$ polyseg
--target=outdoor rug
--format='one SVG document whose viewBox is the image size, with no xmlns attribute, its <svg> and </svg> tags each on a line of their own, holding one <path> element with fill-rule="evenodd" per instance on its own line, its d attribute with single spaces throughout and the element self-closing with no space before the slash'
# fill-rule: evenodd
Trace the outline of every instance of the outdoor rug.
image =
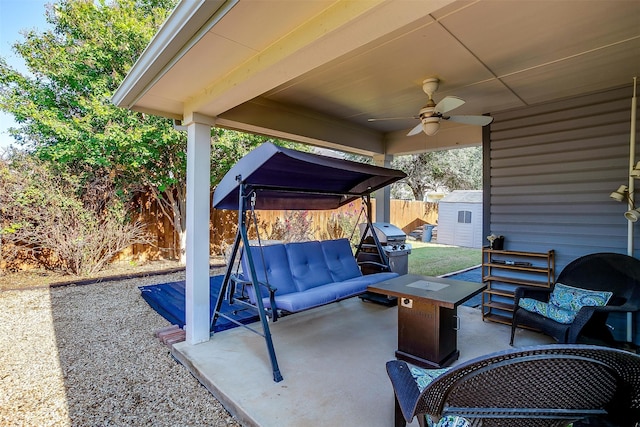
<svg viewBox="0 0 640 427">
<path fill-rule="evenodd" d="M 180 281 L 146 286 L 139 287 L 143 299 L 156 311 L 173 325 L 178 325 L 181 329 L 185 323 L 185 281 Z M 243 324 L 251 323 L 259 320 L 258 316 L 253 310 L 245 309 L 238 310 L 236 305 L 232 309 L 226 300 L 223 303 L 220 311 L 235 320 Z M 213 312 L 224 275 L 210 277 L 210 319 Z M 233 328 L 239 325 L 219 316 L 213 332 L 217 332 Z"/>
<path fill-rule="evenodd" d="M 482 282 L 482 267 L 479 266 L 459 273 L 448 275 L 441 276 L 451 279 L 471 282 L 480 283 Z M 482 299 L 482 295 L 481 293 L 462 304 L 465 306 L 476 307 L 481 305 Z"/>
</svg>

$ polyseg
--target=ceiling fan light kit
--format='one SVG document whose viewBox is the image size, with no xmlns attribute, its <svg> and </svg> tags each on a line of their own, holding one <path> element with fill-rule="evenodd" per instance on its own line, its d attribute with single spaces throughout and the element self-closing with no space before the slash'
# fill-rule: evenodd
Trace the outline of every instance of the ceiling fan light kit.
<svg viewBox="0 0 640 427">
<path fill-rule="evenodd" d="M 435 117 L 426 117 L 422 119 L 421 126 L 422 130 L 426 135 L 431 136 L 435 135 L 438 131 L 440 126 L 439 118 Z"/>
</svg>

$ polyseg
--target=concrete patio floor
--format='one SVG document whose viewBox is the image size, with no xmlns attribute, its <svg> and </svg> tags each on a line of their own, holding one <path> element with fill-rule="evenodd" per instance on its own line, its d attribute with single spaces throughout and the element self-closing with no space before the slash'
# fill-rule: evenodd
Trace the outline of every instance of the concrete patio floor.
<svg viewBox="0 0 640 427">
<path fill-rule="evenodd" d="M 393 392 L 384 364 L 393 359 L 397 344 L 397 308 L 384 306 L 352 298 L 343 301 L 282 318 L 270 326 L 279 366 L 284 380 L 278 383 L 274 382 L 264 338 L 244 328 L 237 328 L 217 333 L 206 343 L 191 345 L 183 342 L 173 345 L 172 353 L 227 409 L 244 426 L 278 427 L 295 426 L 349 426 L 388 427 L 393 425 Z M 482 355 L 509 348 L 510 326 L 482 321 L 480 309 L 460 306 L 457 311 L 461 319 L 461 328 L 458 333 L 459 360 L 453 365 Z M 526 330 L 518 330 L 514 344 L 519 347 L 553 342 L 551 338 Z M 410 425 L 418 425 L 416 420 Z"/>
</svg>

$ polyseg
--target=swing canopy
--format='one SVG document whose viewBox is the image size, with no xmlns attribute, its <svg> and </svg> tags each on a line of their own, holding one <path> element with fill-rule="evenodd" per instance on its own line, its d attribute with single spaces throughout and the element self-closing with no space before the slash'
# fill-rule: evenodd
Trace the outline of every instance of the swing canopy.
<svg viewBox="0 0 640 427">
<path fill-rule="evenodd" d="M 267 142 L 254 149 L 236 163 L 222 179 L 213 194 L 213 207 L 217 209 L 238 209 L 239 188 L 242 183 L 248 190 L 257 192 L 255 209 L 282 210 L 324 210 L 335 209 L 408 176 L 403 171 L 340 159 L 279 147 Z"/>
</svg>

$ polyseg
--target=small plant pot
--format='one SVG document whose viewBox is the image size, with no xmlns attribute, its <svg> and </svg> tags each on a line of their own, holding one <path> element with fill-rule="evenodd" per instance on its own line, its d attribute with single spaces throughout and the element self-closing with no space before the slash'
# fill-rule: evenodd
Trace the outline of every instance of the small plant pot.
<svg viewBox="0 0 640 427">
<path fill-rule="evenodd" d="M 498 236 L 494 241 L 490 243 L 490 249 L 499 250 L 503 250 L 504 248 L 504 236 Z"/>
</svg>

